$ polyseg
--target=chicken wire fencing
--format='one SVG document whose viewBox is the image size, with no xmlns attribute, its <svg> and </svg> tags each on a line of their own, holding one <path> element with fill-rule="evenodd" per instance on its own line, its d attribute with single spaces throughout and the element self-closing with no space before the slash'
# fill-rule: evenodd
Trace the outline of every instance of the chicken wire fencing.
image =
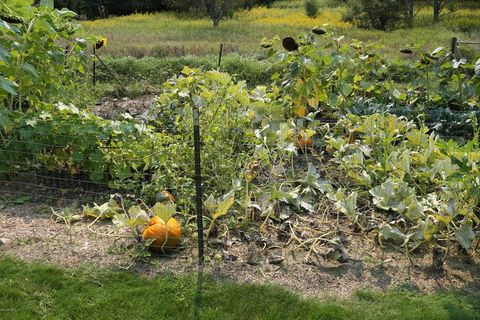
<svg viewBox="0 0 480 320">
<path fill-rule="evenodd" d="M 85 227 L 96 236 L 103 236 L 129 239 L 126 245 L 145 249 L 144 243 L 148 245 L 153 252 L 162 255 L 167 252 L 187 259 L 197 243 L 182 241 L 180 223 L 177 219 L 176 195 L 175 190 L 155 192 L 152 199 L 143 199 L 142 195 L 145 187 L 157 179 L 156 167 L 146 164 L 157 163 L 164 150 L 149 143 L 141 144 L 151 138 L 149 130 L 145 130 L 145 122 L 140 119 L 129 121 L 117 122 L 100 130 L 89 130 L 91 124 L 84 124 L 72 115 L 73 119 L 67 118 L 58 123 L 56 118 L 43 117 L 39 115 L 32 118 L 26 117 L 21 120 L 5 117 L 0 113 L 0 195 L 0 209 L 7 207 L 6 213 L 13 204 L 32 204 L 33 208 L 27 207 L 21 209 L 36 211 L 35 207 L 48 209 L 53 220 L 69 224 L 82 220 L 81 229 Z M 203 262 L 203 219 L 200 193 L 197 209 L 199 208 L 199 240 L 200 248 L 199 262 Z M 190 142 L 195 145 L 196 157 L 200 159 L 200 136 L 197 132 L 195 141 Z M 199 162 L 197 174 L 194 180 L 201 187 Z M 138 143 L 142 145 L 141 152 L 132 147 Z M 107 217 L 112 223 L 98 223 Z M 104 123 L 100 120 L 91 126 L 98 126 Z M 191 265 L 197 265 L 196 259 L 192 257 Z M 143 255 L 142 250 L 134 254 Z M 114 133 L 117 128 L 121 133 Z M 120 130 L 117 126 L 124 126 Z"/>
<path fill-rule="evenodd" d="M 85 146 L 70 143 L 63 145 L 56 143 L 47 143 L 36 141 L 34 136 L 24 139 L 24 135 L 35 135 L 39 133 L 22 129 L 20 134 L 1 135 L 0 140 L 0 196 L 4 201 L 21 202 L 32 201 L 59 205 L 74 202 L 81 204 L 96 202 L 100 203 L 108 200 L 111 194 L 119 191 L 115 184 L 110 182 L 108 168 L 110 164 L 100 157 L 101 153 L 85 155 Z M 62 140 L 69 141 L 75 141 L 74 136 L 48 133 L 49 137 L 56 141 Z M 86 156 L 90 165 L 89 169 L 81 165 Z M 146 179 L 153 174 L 151 173 L 143 173 L 137 178 Z M 135 162 L 142 163 L 144 158 L 133 159 L 128 160 L 130 164 Z M 100 151 L 113 150 L 118 147 L 103 146 Z M 91 139 L 98 139 L 92 135 Z"/>
<path fill-rule="evenodd" d="M 106 182 L 96 182 L 90 178 L 99 172 L 82 168 L 75 165 L 67 153 L 81 151 L 81 147 L 69 145 L 62 146 L 30 141 L 24 141 L 20 139 L 4 137 L 0 146 L 0 197 L 17 202 L 23 202 L 32 201 L 45 203 L 58 204 L 74 201 L 85 203 L 104 200 L 111 190 Z"/>
</svg>

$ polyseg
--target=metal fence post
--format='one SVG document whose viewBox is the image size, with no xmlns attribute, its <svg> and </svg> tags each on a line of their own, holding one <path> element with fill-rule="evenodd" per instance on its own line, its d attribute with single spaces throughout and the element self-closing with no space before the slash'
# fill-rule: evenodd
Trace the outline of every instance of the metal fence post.
<svg viewBox="0 0 480 320">
<path fill-rule="evenodd" d="M 96 46 L 94 43 L 93 48 L 93 72 L 92 76 L 93 86 L 96 86 L 96 55 Z"/>
<path fill-rule="evenodd" d="M 220 46 L 219 53 L 218 68 L 220 68 L 222 59 L 223 51 L 223 43 L 221 43 Z"/>
<path fill-rule="evenodd" d="M 453 37 L 451 40 L 451 50 L 450 50 L 452 57 L 454 57 L 456 53 L 458 39 L 457 37 Z"/>
<path fill-rule="evenodd" d="M 199 258 L 198 262 L 200 266 L 203 266 L 204 260 L 204 249 L 203 226 L 203 214 L 202 201 L 203 195 L 202 188 L 201 165 L 201 145 L 199 113 L 199 106 L 193 106 L 194 142 L 195 171 L 196 202 L 196 206 L 198 237 L 198 252 Z"/>
</svg>

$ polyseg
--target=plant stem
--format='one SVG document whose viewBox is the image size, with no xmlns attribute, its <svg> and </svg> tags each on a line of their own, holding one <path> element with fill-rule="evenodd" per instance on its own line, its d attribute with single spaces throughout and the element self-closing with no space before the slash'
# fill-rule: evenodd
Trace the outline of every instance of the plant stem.
<svg viewBox="0 0 480 320">
<path fill-rule="evenodd" d="M 249 217 L 249 212 L 248 212 L 250 200 L 249 183 L 248 179 L 247 181 L 246 179 L 246 188 L 245 205 L 245 209 L 244 224 L 244 228 L 246 229 L 248 225 Z"/>
</svg>

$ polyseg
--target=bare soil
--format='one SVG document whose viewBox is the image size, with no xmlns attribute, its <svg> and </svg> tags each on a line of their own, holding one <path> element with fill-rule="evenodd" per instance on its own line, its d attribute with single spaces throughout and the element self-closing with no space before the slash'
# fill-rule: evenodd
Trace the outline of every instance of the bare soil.
<svg viewBox="0 0 480 320">
<path fill-rule="evenodd" d="M 289 224 L 267 224 L 258 231 L 258 226 L 246 234 L 239 232 L 230 232 L 236 236 L 225 236 L 210 242 L 207 248 L 206 272 L 217 278 L 250 283 L 277 284 L 308 297 L 342 296 L 347 297 L 360 288 L 383 290 L 400 286 L 425 292 L 454 289 L 480 294 L 480 260 L 478 256 L 463 254 L 454 250 L 446 259 L 442 269 L 433 268 L 431 250 L 418 251 L 408 259 L 404 254 L 392 247 L 382 249 L 376 241 L 374 233 L 366 234 L 354 233 L 348 226 L 341 223 L 337 231 L 332 222 L 332 217 L 328 215 L 297 217 Z M 196 242 L 185 237 L 182 243 L 182 248 L 176 252 L 165 255 L 155 254 L 145 260 L 132 263 L 132 244 L 134 240 L 126 233 L 116 233 L 110 221 L 99 221 L 92 225 L 92 221 L 84 219 L 69 226 L 64 221 L 55 221 L 50 207 L 36 204 L 8 205 L 0 210 L 0 256 L 12 256 L 29 261 L 40 261 L 70 268 L 86 265 L 117 269 L 129 267 L 132 271 L 143 275 L 172 274 L 187 274 L 197 271 L 197 257 Z M 320 239 L 313 247 L 313 235 Z M 325 237 L 323 241 L 322 235 L 331 235 L 335 237 Z"/>
<path fill-rule="evenodd" d="M 106 97 L 99 100 L 96 105 L 92 110 L 94 114 L 105 119 L 117 119 L 124 114 L 128 114 L 135 118 L 141 118 L 143 114 L 153 106 L 155 97 L 153 96 L 141 96 L 136 98 L 129 98 L 125 97 L 121 98 Z"/>
</svg>

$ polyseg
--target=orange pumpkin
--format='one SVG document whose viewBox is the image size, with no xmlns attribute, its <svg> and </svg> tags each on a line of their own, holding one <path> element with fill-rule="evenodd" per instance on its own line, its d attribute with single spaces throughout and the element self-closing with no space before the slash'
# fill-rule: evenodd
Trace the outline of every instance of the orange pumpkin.
<svg viewBox="0 0 480 320">
<path fill-rule="evenodd" d="M 143 231 L 142 237 L 144 241 L 150 239 L 154 239 L 150 246 L 154 250 L 158 250 L 173 249 L 177 246 L 180 239 L 181 233 L 181 227 L 175 218 L 170 218 L 167 223 L 158 216 L 154 216 L 149 222 L 149 226 Z"/>
<path fill-rule="evenodd" d="M 164 222 L 160 217 L 155 215 L 155 216 L 152 217 L 149 222 L 149 226 L 153 226 L 152 225 L 164 223 Z"/>
<path fill-rule="evenodd" d="M 169 191 L 165 190 L 160 192 L 159 191 L 156 195 L 155 193 L 155 198 L 156 202 L 168 202 L 175 203 L 175 198 Z"/>
<path fill-rule="evenodd" d="M 296 146 L 299 148 L 304 149 L 307 147 L 312 147 L 313 145 L 313 138 L 311 137 L 306 138 L 302 135 L 299 135 L 296 142 Z"/>
</svg>

